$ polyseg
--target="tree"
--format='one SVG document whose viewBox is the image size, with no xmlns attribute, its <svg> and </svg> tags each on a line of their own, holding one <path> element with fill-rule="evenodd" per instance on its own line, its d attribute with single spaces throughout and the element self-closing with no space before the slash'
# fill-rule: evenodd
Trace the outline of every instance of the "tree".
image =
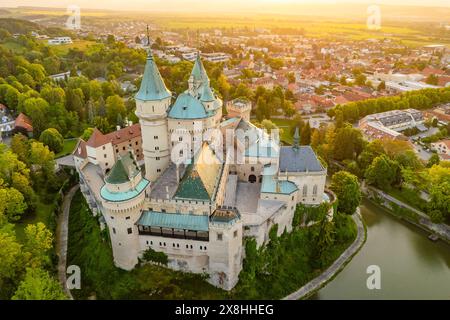
<svg viewBox="0 0 450 320">
<path fill-rule="evenodd" d="M 0 213 L 5 215 L 9 221 L 15 221 L 19 220 L 21 216 L 25 211 L 28 207 L 23 195 L 17 189 L 13 188 L 5 188 L 0 186 Z"/>
<path fill-rule="evenodd" d="M 126 108 L 122 98 L 121 97 L 117 95 L 112 95 L 114 96 L 109 96 L 106 100 L 106 110 L 108 121 L 111 124 L 115 124 L 118 118 L 119 113 L 123 119 L 126 115 Z"/>
<path fill-rule="evenodd" d="M 63 292 L 59 282 L 51 277 L 48 272 L 38 268 L 35 269 L 31 268 L 27 268 L 25 276 L 23 280 L 21 281 L 17 290 L 12 298 L 14 300 L 63 300 L 68 299 Z"/>
<path fill-rule="evenodd" d="M 336 134 L 334 150 L 334 158 L 337 160 L 346 160 L 344 159 L 352 160 L 356 158 L 363 150 L 364 142 L 361 132 L 350 125 L 347 125 L 342 128 L 336 130 Z"/>
<path fill-rule="evenodd" d="M 29 143 L 28 138 L 23 135 L 19 133 L 15 134 L 11 140 L 11 149 L 13 153 L 15 153 L 20 161 L 25 162 L 27 161 L 29 148 Z"/>
<path fill-rule="evenodd" d="M 385 81 L 381 81 L 378 86 L 377 89 L 377 91 L 381 91 L 386 89 L 386 86 Z"/>
<path fill-rule="evenodd" d="M 331 189 L 336 195 L 338 200 L 338 211 L 347 214 L 353 214 L 360 203 L 362 196 L 358 179 L 356 176 L 346 171 L 339 171 L 332 176 Z"/>
<path fill-rule="evenodd" d="M 22 257 L 21 249 L 21 245 L 17 241 L 13 229 L 12 225 L 6 225 L 0 226 L 0 288 L 3 288 L 0 291 L 0 298 L 4 299 L 8 298 L 8 293 L 4 292 L 6 288 L 10 286 L 10 283 L 16 280 L 17 274 L 20 270 L 22 265 L 21 257 Z"/>
<path fill-rule="evenodd" d="M 86 128 L 83 133 L 81 137 L 84 141 L 88 141 L 92 134 L 94 130 L 94 128 L 90 127 L 88 128 Z"/>
<path fill-rule="evenodd" d="M 44 144 L 48 146 L 50 150 L 54 152 L 54 153 L 58 153 L 63 150 L 64 144 L 64 139 L 61 134 L 57 130 L 53 128 L 51 128 L 44 130 L 41 134 L 39 140 Z"/>
<path fill-rule="evenodd" d="M 309 121 L 307 121 L 305 125 L 302 127 L 300 135 L 300 141 L 301 145 L 309 145 L 311 142 L 311 129 L 309 123 Z"/>
<path fill-rule="evenodd" d="M 46 264 L 50 262 L 48 254 L 48 251 L 52 248 L 53 236 L 50 230 L 48 230 L 44 224 L 40 222 L 36 224 L 29 224 L 25 229 L 25 234 L 26 240 L 24 248 L 26 252 L 27 259 L 30 266 L 34 268 L 41 267 Z"/>
<path fill-rule="evenodd" d="M 398 168 L 397 163 L 391 160 L 384 154 L 375 158 L 372 163 L 367 169 L 365 175 L 368 183 L 376 186 L 381 189 L 385 190 L 390 188 L 393 182 L 397 180 Z"/>
<path fill-rule="evenodd" d="M 439 165 L 440 161 L 439 155 L 435 153 L 434 152 L 428 161 L 427 164 L 427 168 L 430 168 L 434 166 L 435 165 Z"/>
</svg>

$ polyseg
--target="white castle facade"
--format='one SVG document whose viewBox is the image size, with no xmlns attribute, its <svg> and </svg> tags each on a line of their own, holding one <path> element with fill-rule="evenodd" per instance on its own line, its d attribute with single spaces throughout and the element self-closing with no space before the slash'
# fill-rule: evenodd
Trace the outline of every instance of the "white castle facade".
<svg viewBox="0 0 450 320">
<path fill-rule="evenodd" d="M 222 117 L 222 102 L 212 91 L 207 74 L 198 56 L 188 82 L 189 88 L 173 101 L 171 93 L 166 87 L 150 52 L 149 53 L 140 89 L 136 95 L 136 114 L 140 120 L 140 129 L 135 125 L 104 136 L 97 130 L 87 142 L 80 140 L 74 154 L 75 164 L 80 177 L 80 186 L 94 214 L 98 214 L 109 230 L 115 265 L 126 270 L 134 269 L 144 252 L 150 248 L 168 255 L 168 267 L 188 272 L 209 274 L 211 283 L 229 291 L 237 283 L 245 254 L 243 238 L 254 237 L 260 246 L 269 240 L 269 230 L 277 223 L 279 233 L 292 230 L 292 222 L 297 203 L 316 205 L 330 200 L 329 194 L 324 191 L 327 172 L 309 146 L 299 146 L 297 131 L 294 146 L 280 146 L 277 140 L 250 123 L 248 117 L 251 106 L 234 108 L 233 118 Z M 240 117 L 236 110 L 243 110 Z"/>
</svg>

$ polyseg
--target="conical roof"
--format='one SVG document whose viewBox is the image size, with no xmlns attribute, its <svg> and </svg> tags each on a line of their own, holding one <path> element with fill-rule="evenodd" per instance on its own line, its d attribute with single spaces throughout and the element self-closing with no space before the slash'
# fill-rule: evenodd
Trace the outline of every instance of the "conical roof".
<svg viewBox="0 0 450 320">
<path fill-rule="evenodd" d="M 206 102 L 211 102 L 215 100 L 214 94 L 213 93 L 209 85 L 204 83 L 202 93 L 200 99 L 201 101 Z"/>
<path fill-rule="evenodd" d="M 136 99 L 145 101 L 160 100 L 171 97 L 171 92 L 167 89 L 159 71 L 153 58 L 151 51 L 149 50 L 146 64 L 140 88 L 135 97 Z"/>
<path fill-rule="evenodd" d="M 119 158 L 112 168 L 110 172 L 105 179 L 107 183 L 114 184 L 120 184 L 128 182 L 140 172 L 140 170 L 132 155 L 130 151 L 127 154 Z"/>
<path fill-rule="evenodd" d="M 194 79 L 196 81 L 207 82 L 209 79 L 200 57 L 200 54 L 197 54 L 197 57 L 192 70 L 191 75 Z"/>
</svg>

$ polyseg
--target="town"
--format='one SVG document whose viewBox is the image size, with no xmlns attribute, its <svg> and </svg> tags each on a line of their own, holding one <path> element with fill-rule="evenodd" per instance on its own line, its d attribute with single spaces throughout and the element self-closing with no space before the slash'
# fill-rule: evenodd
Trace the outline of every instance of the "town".
<svg viewBox="0 0 450 320">
<path fill-rule="evenodd" d="M 0 299 L 289 299 L 392 298 L 379 293 L 359 290 L 354 276 L 342 281 L 336 274 L 366 270 L 368 261 L 359 261 L 359 250 L 384 267 L 392 294 L 399 299 L 448 298 L 448 288 L 441 284 L 449 277 L 447 265 L 437 263 L 429 280 L 435 290 L 424 295 L 410 286 L 395 286 L 397 267 L 391 260 L 407 242 L 408 249 L 399 254 L 426 273 L 426 264 L 419 256 L 431 252 L 442 261 L 449 261 L 450 215 L 450 26 L 423 10 L 424 22 L 401 24 L 391 20 L 376 30 L 367 29 L 364 18 L 358 24 L 340 20 L 297 20 L 286 15 L 280 25 L 275 18 L 252 17 L 247 24 L 238 15 L 212 20 L 183 14 L 176 18 L 163 14 L 85 10 L 80 22 L 63 9 L 18 7 L 0 9 L 0 202 Z M 68 265 L 79 267 L 82 273 L 80 290 L 66 287 Z M 333 291 L 334 282 L 351 289 L 344 293 Z M 382 256 L 372 247 L 385 246 L 391 255 Z M 412 270 L 401 279 L 416 279 L 418 271 Z M 384 226 L 383 233 L 373 225 L 375 220 Z M 39 289 L 30 289 L 36 281 Z"/>
</svg>

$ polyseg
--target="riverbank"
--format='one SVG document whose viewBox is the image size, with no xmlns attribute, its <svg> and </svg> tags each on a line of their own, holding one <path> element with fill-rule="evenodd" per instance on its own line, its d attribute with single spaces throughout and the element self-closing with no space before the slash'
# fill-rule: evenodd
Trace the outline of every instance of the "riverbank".
<svg viewBox="0 0 450 320">
<path fill-rule="evenodd" d="M 450 245 L 450 227 L 444 224 L 437 224 L 432 222 L 426 214 L 412 207 L 374 187 L 370 187 L 365 190 L 365 194 L 370 201 L 387 209 L 387 212 L 397 218 L 407 222 L 427 232 L 437 235 L 440 239 Z"/>
<path fill-rule="evenodd" d="M 341 255 L 333 264 L 320 275 L 309 282 L 298 290 L 287 296 L 282 300 L 293 300 L 306 299 L 322 288 L 336 277 L 360 250 L 364 244 L 367 238 L 367 233 L 358 208 L 358 212 L 353 215 L 352 218 L 357 227 L 357 235 L 355 240 Z"/>
</svg>

